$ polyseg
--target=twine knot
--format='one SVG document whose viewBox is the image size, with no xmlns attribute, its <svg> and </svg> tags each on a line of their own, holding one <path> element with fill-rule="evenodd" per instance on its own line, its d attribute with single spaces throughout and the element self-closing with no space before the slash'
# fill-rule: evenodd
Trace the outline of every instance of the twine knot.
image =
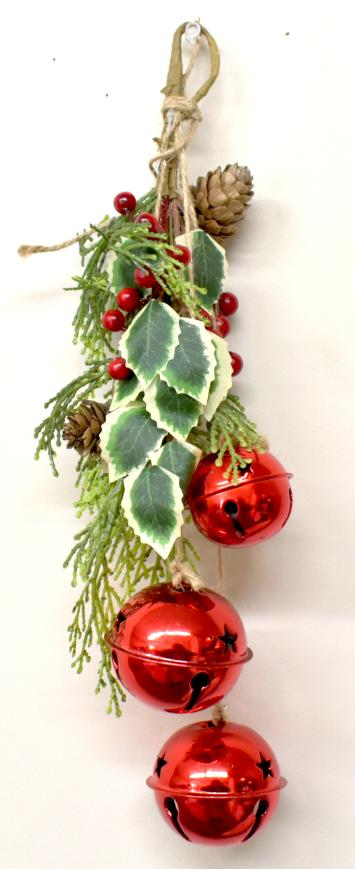
<svg viewBox="0 0 355 869">
<path fill-rule="evenodd" d="M 182 117 L 179 122 L 182 120 L 192 120 L 198 122 L 202 121 L 202 115 L 195 98 L 188 98 L 184 95 L 173 95 L 165 97 L 162 107 L 162 113 L 164 117 L 169 111 L 178 111 Z"/>
<path fill-rule="evenodd" d="M 225 704 L 219 703 L 213 707 L 211 716 L 213 724 L 216 726 L 223 724 L 227 722 L 226 712 L 226 708 Z"/>
<path fill-rule="evenodd" d="M 180 95 L 168 95 L 164 100 L 161 111 L 164 119 L 163 133 L 159 141 L 159 152 L 149 160 L 149 166 L 154 175 L 158 180 L 158 212 L 161 198 L 164 191 L 168 164 L 172 164 L 177 159 L 181 159 L 197 128 L 202 119 L 202 114 L 195 99 Z M 178 193 L 169 184 L 166 191 L 174 194 Z M 155 169 L 155 163 L 159 163 L 159 168 Z M 183 176 L 182 187 L 185 180 Z M 179 169 L 183 168 L 180 163 Z"/>
<path fill-rule="evenodd" d="M 187 563 L 176 557 L 169 565 L 172 578 L 172 584 L 174 588 L 180 588 L 184 583 L 188 583 L 191 587 L 193 591 L 199 591 L 202 587 L 201 579 L 193 572 Z"/>
</svg>

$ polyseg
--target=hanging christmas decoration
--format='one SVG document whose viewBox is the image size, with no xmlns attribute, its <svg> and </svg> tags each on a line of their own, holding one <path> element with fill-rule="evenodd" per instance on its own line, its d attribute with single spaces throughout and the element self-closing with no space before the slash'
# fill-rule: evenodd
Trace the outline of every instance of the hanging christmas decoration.
<svg viewBox="0 0 355 869">
<path fill-rule="evenodd" d="M 160 750 L 155 762 L 153 774 L 147 779 L 147 784 L 154 790 L 155 798 L 162 815 L 171 828 L 187 841 L 210 845 L 222 845 L 241 844 L 247 842 L 268 823 L 275 811 L 281 790 L 287 784 L 281 775 L 276 758 L 267 742 L 251 728 L 222 720 L 205 721 L 186 726 L 171 736 Z"/>
<path fill-rule="evenodd" d="M 219 73 L 219 51 L 211 34 L 197 22 L 183 23 L 174 35 L 163 106 L 163 128 L 150 164 L 156 186 L 139 199 L 133 191 L 113 192 L 114 215 L 94 224 L 72 239 L 50 247 L 22 245 L 20 255 L 63 249 L 77 242 L 84 269 L 69 288 L 80 295 L 74 322 L 74 342 L 81 344 L 85 370 L 46 402 L 47 415 L 34 432 L 38 442 L 36 458 L 47 451 L 53 473 L 57 476 L 56 453 L 63 440 L 78 452 L 77 483 L 80 493 L 75 505 L 79 516 L 88 513 L 88 522 L 77 534 L 64 566 L 72 566 L 72 584 L 79 587 L 68 635 L 72 665 L 79 674 L 90 660 L 95 640 L 100 654 L 96 692 L 109 688 L 108 710 L 120 717 L 126 689 L 142 701 L 167 712 L 192 713 L 219 702 L 231 690 L 250 655 L 241 618 L 226 598 L 203 586 L 196 569 L 199 556 L 188 534 L 189 512 L 200 531 L 217 544 L 244 546 L 270 538 L 284 526 L 292 507 L 289 475 L 267 447 L 237 396 L 231 393 L 233 378 L 243 371 L 243 357 L 227 345 L 231 317 L 237 313 L 240 302 L 228 282 L 227 258 L 223 243 L 235 233 L 253 193 L 252 177 L 248 168 L 235 163 L 208 173 L 191 186 L 187 169 L 187 148 L 202 119 L 200 105 Z M 150 783 L 166 821 L 186 840 L 215 844 L 246 842 L 267 822 L 275 809 L 283 781 L 272 749 L 255 732 L 217 716 L 177 732 L 160 751 Z M 186 95 L 188 79 L 203 43 L 209 51 L 210 75 L 193 96 Z M 182 66 L 182 42 L 184 36 L 192 52 L 186 69 Z M 218 548 L 220 574 L 223 556 Z"/>
<path fill-rule="evenodd" d="M 141 700 L 166 711 L 178 713 L 195 712 L 220 701 L 236 682 L 244 663 L 250 659 L 251 653 L 247 646 L 243 624 L 234 607 L 223 597 L 215 592 L 198 587 L 195 591 L 190 584 L 179 582 L 177 587 L 171 583 L 164 583 L 137 593 L 120 611 L 108 640 L 108 644 L 111 649 L 114 669 L 123 686 Z"/>
</svg>

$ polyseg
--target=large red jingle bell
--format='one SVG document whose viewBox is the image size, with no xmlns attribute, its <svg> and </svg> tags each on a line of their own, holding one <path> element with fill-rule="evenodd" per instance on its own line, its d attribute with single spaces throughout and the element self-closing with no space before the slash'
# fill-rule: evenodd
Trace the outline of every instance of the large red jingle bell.
<svg viewBox="0 0 355 869">
<path fill-rule="evenodd" d="M 239 448 L 239 454 L 252 461 L 245 469 L 241 469 L 237 485 L 225 476 L 230 463 L 230 457 L 227 453 L 220 468 L 215 462 L 216 456 L 212 454 L 202 459 L 192 477 L 188 493 L 187 500 L 193 519 L 199 530 L 209 539 L 217 542 L 222 545 L 245 547 L 268 539 L 280 531 L 289 518 L 292 506 L 292 494 L 289 484 L 290 475 L 270 452 L 260 453 Z"/>
<path fill-rule="evenodd" d="M 200 844 L 217 845 L 241 844 L 251 839 L 272 817 L 278 802 L 280 789 L 287 784 L 281 776 L 276 758 L 267 742 L 257 733 L 248 727 L 232 723 L 205 721 L 187 726 L 175 733 L 163 746 L 157 758 L 153 774 L 147 779 L 147 783 L 154 791 L 159 808 L 168 824 L 186 840 Z"/>
<path fill-rule="evenodd" d="M 238 614 L 230 602 L 216 592 L 206 589 L 195 591 L 187 584 L 175 589 L 171 583 L 164 583 L 137 593 L 123 608 L 118 615 L 108 641 L 112 654 L 113 666 L 117 676 L 128 691 L 144 702 L 169 712 L 180 713 L 198 711 L 220 701 L 227 692 L 231 690 L 239 675 L 243 664 L 252 656 L 247 646 L 244 627 Z"/>
</svg>

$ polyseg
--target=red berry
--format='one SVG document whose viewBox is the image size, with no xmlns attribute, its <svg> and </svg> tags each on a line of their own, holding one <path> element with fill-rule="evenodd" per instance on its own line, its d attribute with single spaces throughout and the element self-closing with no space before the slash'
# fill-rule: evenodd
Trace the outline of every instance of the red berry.
<svg viewBox="0 0 355 869">
<path fill-rule="evenodd" d="M 216 315 L 214 323 L 208 312 L 204 312 L 210 321 L 210 323 L 204 327 L 208 330 L 212 332 L 220 337 L 225 338 L 229 331 L 230 327 L 228 322 L 224 316 L 220 315 Z"/>
<path fill-rule="evenodd" d="M 133 375 L 133 371 L 127 367 L 125 361 L 123 357 L 118 357 L 110 361 L 107 368 L 109 376 L 113 379 L 121 380 L 125 380 L 129 378 Z"/>
<path fill-rule="evenodd" d="M 219 309 L 220 313 L 226 316 L 231 316 L 238 310 L 239 304 L 237 297 L 233 293 L 229 292 L 223 292 L 219 299 Z"/>
<path fill-rule="evenodd" d="M 121 192 L 115 196 L 113 203 L 115 210 L 120 213 L 124 215 L 130 213 L 134 211 L 136 207 L 136 199 L 132 193 L 128 192 Z"/>
<path fill-rule="evenodd" d="M 122 309 L 126 312 L 132 312 L 138 308 L 141 298 L 139 293 L 136 288 L 132 287 L 127 287 L 122 289 L 121 289 L 117 296 L 117 302 Z"/>
<path fill-rule="evenodd" d="M 125 318 L 121 311 L 117 309 L 110 309 L 106 310 L 102 318 L 102 325 L 105 329 L 113 332 L 117 332 L 122 330 L 125 324 Z"/>
<path fill-rule="evenodd" d="M 243 360 L 241 356 L 237 353 L 236 353 L 232 351 L 230 353 L 232 368 L 232 376 L 234 376 L 238 375 L 241 371 L 243 367 Z"/>
<path fill-rule="evenodd" d="M 135 219 L 135 223 L 140 224 L 144 224 L 155 233 L 162 232 L 162 228 L 158 220 L 154 214 L 147 212 L 143 212 L 138 214 Z"/>
<path fill-rule="evenodd" d="M 217 315 L 215 323 L 215 330 L 218 335 L 223 338 L 227 335 L 230 329 L 230 325 L 225 317 L 221 315 Z"/>
<path fill-rule="evenodd" d="M 186 247 L 182 245 L 176 245 L 177 252 L 171 250 L 167 250 L 168 255 L 175 260 L 185 265 L 189 264 L 191 260 L 191 254 L 190 250 Z"/>
<path fill-rule="evenodd" d="M 150 288 L 156 285 L 156 280 L 152 272 L 148 270 L 144 270 L 140 268 L 136 268 L 134 271 L 134 280 L 137 285 L 142 288 Z"/>
</svg>

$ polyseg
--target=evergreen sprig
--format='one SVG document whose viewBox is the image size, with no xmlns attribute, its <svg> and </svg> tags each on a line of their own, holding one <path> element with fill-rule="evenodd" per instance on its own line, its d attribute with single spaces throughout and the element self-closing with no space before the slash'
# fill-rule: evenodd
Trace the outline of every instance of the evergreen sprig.
<svg viewBox="0 0 355 869">
<path fill-rule="evenodd" d="M 61 446 L 63 428 L 67 416 L 78 407 L 83 400 L 91 396 L 109 380 L 105 364 L 101 362 L 96 362 L 87 367 L 83 374 L 73 380 L 45 403 L 44 407 L 48 408 L 53 405 L 51 412 L 35 429 L 34 435 L 38 442 L 34 458 L 38 460 L 42 451 L 47 452 L 54 476 L 59 476 L 55 463 L 56 452 L 54 446 Z"/>
<path fill-rule="evenodd" d="M 82 352 L 88 362 L 98 361 L 107 357 L 107 353 L 113 350 L 111 335 L 103 330 L 101 323 L 102 316 L 105 310 L 115 304 L 115 294 L 112 290 L 106 269 L 106 258 L 109 251 L 116 248 L 121 243 L 123 238 L 135 236 L 144 238 L 148 232 L 145 226 L 134 224 L 129 217 L 118 216 L 110 220 L 106 217 L 99 225 L 91 225 L 90 229 L 94 233 L 79 241 L 79 248 L 82 264 L 84 268 L 82 275 L 74 277 L 75 286 L 64 288 L 68 291 L 80 291 L 80 301 L 73 322 L 74 331 L 73 340 L 76 345 L 79 341 L 82 345 Z M 138 201 L 137 208 L 141 211 L 150 211 L 154 206 L 156 198 L 156 191 L 152 190 Z"/>
<path fill-rule="evenodd" d="M 216 466 L 221 466 L 227 452 L 231 460 L 226 470 L 226 476 L 231 477 L 236 483 L 239 476 L 239 468 L 244 469 L 252 461 L 240 455 L 239 448 L 250 450 L 256 449 L 260 452 L 264 451 L 264 438 L 258 434 L 255 423 L 251 422 L 246 415 L 245 409 L 236 395 L 229 395 L 219 405 L 211 422 L 204 428 L 196 428 L 191 432 L 189 440 L 201 449 L 205 453 L 216 453 Z"/>
<path fill-rule="evenodd" d="M 72 666 L 80 674 L 85 664 L 91 661 L 91 647 L 96 639 L 100 655 L 96 693 L 105 688 L 109 688 L 108 712 L 114 710 L 117 716 L 121 715 L 120 702 L 125 700 L 124 690 L 112 673 L 111 658 L 105 639 L 112 628 L 113 622 L 124 601 L 133 594 L 142 581 L 146 585 L 152 585 L 171 580 L 169 565 L 176 556 L 175 546 L 166 561 L 140 540 L 129 526 L 121 509 L 123 490 L 122 480 L 110 484 L 107 472 L 102 465 L 89 458 L 79 469 L 80 496 L 76 504 L 78 517 L 87 510 L 92 517 L 88 524 L 74 536 L 75 543 L 64 564 L 72 567 L 72 586 L 82 585 L 82 589 L 73 608 L 73 619 L 69 627 L 69 649 L 73 659 Z M 184 559 L 195 571 L 198 555 L 190 541 L 185 537 L 182 542 Z"/>
</svg>

